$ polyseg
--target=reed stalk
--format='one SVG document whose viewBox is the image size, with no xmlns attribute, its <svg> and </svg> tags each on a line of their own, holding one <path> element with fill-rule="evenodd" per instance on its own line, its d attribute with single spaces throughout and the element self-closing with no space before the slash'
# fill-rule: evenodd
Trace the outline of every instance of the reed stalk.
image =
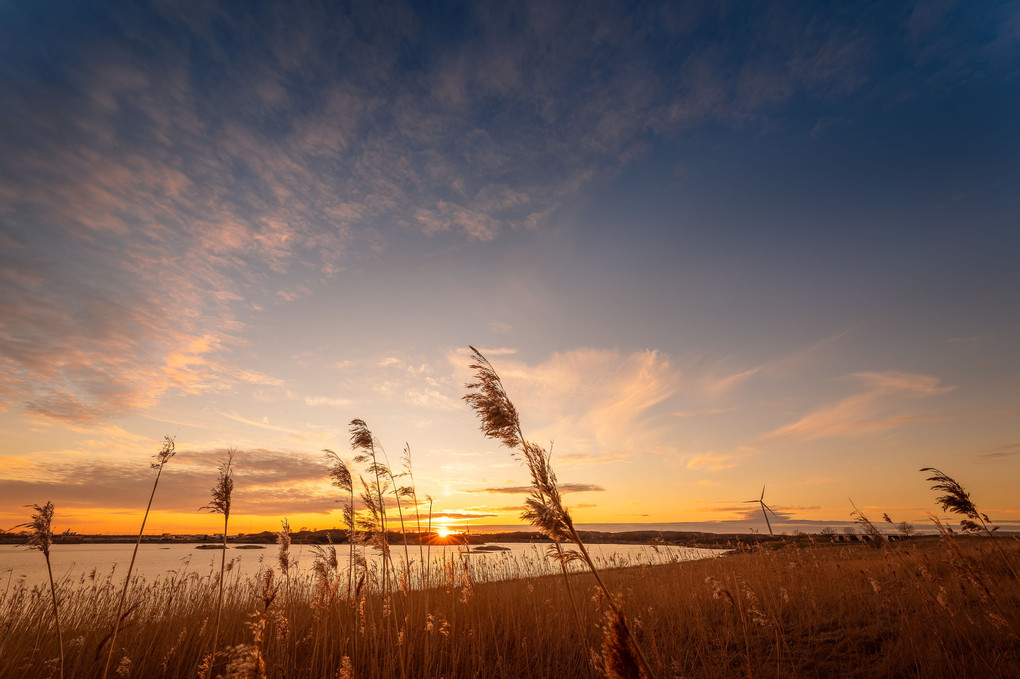
<svg viewBox="0 0 1020 679">
<path fill-rule="evenodd" d="M 402 541 L 405 554 L 405 567 L 410 577 L 410 561 L 406 530 L 402 510 L 401 496 L 404 495 L 407 489 L 398 485 L 396 479 L 398 475 L 394 475 L 384 449 L 381 449 L 385 461 L 384 470 L 390 481 L 390 489 L 394 497 L 398 511 L 398 519 L 400 524 Z"/>
<path fill-rule="evenodd" d="M 46 563 L 55 625 L 57 634 L 60 662 L 59 671 L 61 679 L 64 675 L 65 660 L 64 649 L 57 597 L 53 577 L 50 556 L 50 548 L 52 544 L 52 520 L 54 513 L 54 505 L 49 501 L 43 506 L 29 505 L 34 511 L 31 521 L 17 526 L 29 528 L 29 537 L 26 546 L 42 551 Z"/>
<path fill-rule="evenodd" d="M 987 514 L 980 512 L 963 486 L 954 479 L 936 468 L 925 467 L 919 471 L 932 474 L 926 479 L 933 484 L 930 489 L 944 493 L 937 497 L 936 501 L 944 511 L 949 511 L 963 516 L 960 522 L 962 531 L 972 533 L 984 532 L 991 540 L 1013 577 L 1020 583 L 1020 576 L 1013 562 L 1006 554 L 994 533 L 997 529 Z"/>
<path fill-rule="evenodd" d="M 278 563 L 285 579 L 285 600 L 283 606 L 283 617 L 288 621 L 293 620 L 293 597 L 291 583 L 291 567 L 290 550 L 291 542 L 289 520 L 285 517 L 281 522 L 281 531 L 277 532 L 278 554 Z M 288 663 L 291 657 L 291 634 L 288 626 L 287 632 L 283 639 L 283 644 L 286 652 Z"/>
<path fill-rule="evenodd" d="M 426 549 L 426 589 L 431 585 L 431 557 L 432 535 L 432 513 L 434 500 L 430 494 L 426 494 L 426 498 L 429 504 L 427 531 L 428 537 L 428 543 Z"/>
<path fill-rule="evenodd" d="M 124 606 L 130 585 L 131 576 L 140 544 L 159 480 L 164 466 L 175 454 L 175 441 L 173 437 L 164 436 L 163 444 L 159 452 L 154 455 L 156 461 L 151 463 L 151 467 L 156 470 L 156 474 L 141 526 L 134 547 L 119 601 L 102 677 L 106 679 L 110 666 L 115 648 L 116 639 L 120 628 Z"/>
<path fill-rule="evenodd" d="M 349 467 L 343 459 L 333 451 L 325 448 L 324 452 L 331 465 L 329 473 L 333 485 L 348 493 L 348 497 L 344 500 L 342 505 L 344 521 L 347 528 L 347 537 L 349 545 L 348 575 L 347 582 L 346 599 L 350 608 L 351 624 L 353 643 L 352 658 L 353 666 L 357 666 L 357 601 L 354 591 L 354 580 L 356 529 L 354 503 L 354 489 L 353 478 Z"/>
<path fill-rule="evenodd" d="M 355 463 L 368 465 L 367 472 L 373 475 L 374 483 L 370 485 L 360 478 L 363 488 L 362 499 L 370 513 L 372 519 L 365 526 L 376 534 L 376 543 L 383 556 L 383 582 L 384 596 L 389 589 L 387 563 L 392 569 L 392 563 L 388 540 L 388 531 L 384 495 L 388 490 L 382 478 L 389 472 L 386 466 L 378 461 L 377 452 L 378 442 L 363 420 L 353 419 L 350 424 L 351 445 L 353 450 L 361 451 L 354 459 Z"/>
<path fill-rule="evenodd" d="M 517 409 L 507 395 L 500 378 L 491 364 L 475 347 L 470 346 L 473 362 L 469 366 L 475 373 L 476 381 L 465 385 L 470 392 L 463 397 L 478 417 L 483 434 L 500 442 L 513 451 L 526 465 L 530 473 L 532 490 L 525 502 L 527 507 L 521 516 L 553 540 L 572 604 L 576 608 L 564 565 L 571 560 L 583 560 L 616 616 L 614 624 L 624 629 L 646 675 L 655 678 L 655 674 L 641 646 L 629 631 L 622 609 L 606 585 L 575 528 L 568 510 L 562 503 L 557 479 L 551 464 L 551 454 L 541 447 L 527 440 L 523 434 Z M 561 549 L 560 543 L 568 539 L 577 546 L 579 553 Z M 586 639 L 583 630 L 579 630 L 582 639 Z"/>
<path fill-rule="evenodd" d="M 411 450 L 409 444 L 405 442 L 405 447 L 402 459 L 406 474 L 410 480 L 410 484 L 406 489 L 409 493 L 415 506 L 416 528 L 416 532 L 418 539 L 421 579 L 422 586 L 425 587 L 425 574 L 426 570 L 425 561 L 424 546 L 422 542 L 420 506 L 416 493 L 416 486 L 414 480 L 411 459 Z"/>
<path fill-rule="evenodd" d="M 237 449 L 230 449 L 219 469 L 217 482 L 211 490 L 211 502 L 200 509 L 211 511 L 209 512 L 222 514 L 224 527 L 222 537 L 221 569 L 218 585 L 218 597 L 212 641 L 212 648 L 206 667 L 207 679 L 211 679 L 217 651 L 218 637 L 223 605 L 224 584 L 226 568 L 227 532 L 234 484 L 232 463 Z"/>
</svg>

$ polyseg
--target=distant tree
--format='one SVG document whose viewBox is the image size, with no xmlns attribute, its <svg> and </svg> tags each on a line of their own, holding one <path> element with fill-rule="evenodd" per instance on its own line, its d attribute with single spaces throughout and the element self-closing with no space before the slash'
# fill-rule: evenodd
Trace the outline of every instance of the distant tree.
<svg viewBox="0 0 1020 679">
<path fill-rule="evenodd" d="M 820 534 L 827 537 L 836 536 L 837 532 L 834 527 L 828 526 L 820 530 Z"/>
<path fill-rule="evenodd" d="M 903 521 L 896 526 L 899 533 L 905 537 L 910 537 L 916 533 L 916 529 L 909 522 Z"/>
<path fill-rule="evenodd" d="M 843 526 L 843 532 L 845 536 L 851 537 L 856 535 L 856 528 L 853 526 Z"/>
</svg>

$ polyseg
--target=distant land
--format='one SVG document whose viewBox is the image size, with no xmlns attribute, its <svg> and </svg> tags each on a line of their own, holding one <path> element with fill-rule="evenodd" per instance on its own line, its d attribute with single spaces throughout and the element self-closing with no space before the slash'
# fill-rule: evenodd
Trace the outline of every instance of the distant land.
<svg viewBox="0 0 1020 679">
<path fill-rule="evenodd" d="M 714 548 L 730 548 L 742 543 L 768 542 L 803 537 L 833 541 L 861 540 L 859 531 L 850 534 L 841 527 L 825 526 L 812 531 L 777 531 L 775 535 L 755 531 L 724 532 L 662 529 L 672 524 L 595 524 L 600 530 L 587 524 L 578 526 L 581 537 L 587 544 L 646 544 L 652 546 L 676 546 Z M 502 543 L 549 543 L 548 538 L 526 526 L 486 526 L 472 528 L 471 532 L 457 532 L 441 538 L 437 533 L 420 534 L 421 542 L 439 545 Z M 291 531 L 290 536 L 293 544 L 345 544 L 347 531 L 341 527 L 332 529 Z M 138 535 L 111 535 L 66 533 L 54 536 L 54 544 L 115 544 L 134 543 Z M 145 534 L 141 541 L 146 544 L 171 543 L 218 544 L 223 541 L 220 534 Z M 254 533 L 240 533 L 226 536 L 228 544 L 276 544 L 278 532 L 262 531 Z M 22 544 L 28 539 L 25 534 L 7 532 L 0 534 L 0 544 Z M 934 534 L 934 530 L 921 527 L 911 533 L 917 537 Z M 390 531 L 390 544 L 399 544 L 403 539 L 400 533 Z M 419 544 L 419 534 L 407 532 L 408 543 Z M 1017 531 L 999 531 L 1002 536 L 1018 535 Z M 887 535 L 896 536 L 898 532 L 890 526 Z M 604 526 L 611 526 L 619 530 L 604 530 Z"/>
</svg>

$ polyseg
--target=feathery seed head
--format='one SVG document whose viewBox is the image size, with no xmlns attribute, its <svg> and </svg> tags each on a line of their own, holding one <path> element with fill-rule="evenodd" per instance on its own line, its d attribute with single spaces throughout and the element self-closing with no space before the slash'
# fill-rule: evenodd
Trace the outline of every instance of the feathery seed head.
<svg viewBox="0 0 1020 679">
<path fill-rule="evenodd" d="M 344 501 L 342 506 L 344 522 L 348 529 L 349 539 L 355 530 L 356 524 L 356 514 L 353 505 L 350 501 Z"/>
<path fill-rule="evenodd" d="M 564 564 L 574 561 L 583 561 L 584 557 L 581 553 L 575 550 L 565 549 L 561 548 L 557 549 L 557 544 L 547 545 L 546 552 L 546 557 Z"/>
<path fill-rule="evenodd" d="M 614 609 L 609 612 L 603 640 L 603 659 L 606 677 L 610 679 L 640 679 L 644 676 L 633 648 L 629 629 L 622 615 Z"/>
<path fill-rule="evenodd" d="M 282 522 L 282 530 L 277 533 L 277 541 L 280 546 L 279 550 L 278 559 L 281 570 L 286 577 L 289 573 L 289 569 L 291 564 L 289 557 L 289 550 L 291 543 L 289 521 L 285 518 Z"/>
<path fill-rule="evenodd" d="M 262 579 L 262 586 L 261 597 L 263 601 L 263 612 L 268 611 L 274 602 L 278 592 L 278 586 L 274 584 L 274 572 L 272 568 L 267 568 L 264 572 Z"/>
<path fill-rule="evenodd" d="M 475 371 L 475 381 L 464 385 L 471 392 L 462 397 L 475 412 L 480 421 L 481 430 L 485 436 L 498 440 L 509 448 L 514 449 L 522 445 L 519 417 L 515 407 L 506 394 L 500 379 L 491 364 L 475 347 L 471 346 L 473 363 L 469 367 Z"/>
<path fill-rule="evenodd" d="M 175 454 L 175 441 L 173 437 L 167 436 L 163 436 L 163 444 L 159 452 L 154 455 L 155 462 L 151 463 L 151 467 L 154 469 L 159 469 L 169 461 Z"/>
<path fill-rule="evenodd" d="M 349 426 L 351 446 L 353 450 L 361 450 L 370 453 L 374 459 L 374 437 L 364 420 L 356 418 L 351 421 Z"/>
<path fill-rule="evenodd" d="M 412 467 L 411 450 L 409 444 L 405 442 L 405 446 L 402 453 L 401 458 L 402 465 L 405 470 L 405 473 L 410 476 L 412 471 Z"/>
<path fill-rule="evenodd" d="M 563 506 L 556 477 L 550 462 L 551 453 L 522 437 L 517 411 L 504 390 L 500 378 L 491 364 L 473 345 L 471 349 L 474 362 L 470 367 L 476 371 L 477 382 L 465 385 L 470 390 L 475 390 L 463 397 L 479 417 L 482 434 L 500 441 L 508 447 L 516 451 L 528 468 L 533 490 L 525 502 L 527 509 L 520 515 L 557 542 L 572 538 L 572 522 L 568 510 Z"/>
<path fill-rule="evenodd" d="M 970 497 L 969 493 L 955 480 L 936 468 L 922 468 L 920 472 L 927 472 L 932 474 L 926 480 L 934 483 L 930 489 L 944 493 L 936 498 L 936 502 L 945 511 L 956 513 L 964 516 L 960 523 L 962 530 L 966 532 L 977 532 L 983 529 L 981 523 L 990 524 L 990 520 L 987 516 L 979 512 Z"/>
<path fill-rule="evenodd" d="M 333 451 L 325 448 L 324 452 L 327 458 L 331 463 L 329 475 L 333 480 L 332 484 L 348 492 L 352 492 L 353 482 L 351 473 L 345 462 Z"/>
<path fill-rule="evenodd" d="M 25 505 L 34 509 L 31 521 L 15 527 L 29 527 L 29 538 L 26 544 L 29 548 L 38 549 L 48 558 L 49 550 L 52 543 L 52 520 L 55 508 L 49 500 L 44 506 L 35 505 Z"/>
<path fill-rule="evenodd" d="M 234 487 L 232 461 L 236 453 L 236 449 L 230 449 L 224 461 L 219 468 L 217 484 L 211 489 L 211 502 L 200 509 L 222 514 L 228 518 L 231 508 L 232 492 Z"/>
</svg>

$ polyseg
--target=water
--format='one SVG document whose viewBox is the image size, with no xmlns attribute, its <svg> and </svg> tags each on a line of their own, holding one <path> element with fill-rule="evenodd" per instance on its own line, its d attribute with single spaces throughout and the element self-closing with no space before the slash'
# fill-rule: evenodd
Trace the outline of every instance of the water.
<svg viewBox="0 0 1020 679">
<path fill-rule="evenodd" d="M 438 567 L 449 566 L 453 563 L 468 563 L 474 579 L 481 580 L 545 575 L 559 572 L 559 566 L 544 557 L 546 544 L 509 543 L 499 545 L 508 551 L 480 552 L 473 546 L 469 556 L 464 546 L 432 546 L 429 558 Z M 50 557 L 55 581 L 68 583 L 88 581 L 94 571 L 96 578 L 122 578 L 130 562 L 133 544 L 74 544 L 51 546 Z M 141 544 L 132 573 L 148 581 L 182 572 L 212 575 L 219 572 L 222 550 L 197 550 L 195 544 Z M 721 554 L 727 550 L 678 547 L 658 547 L 630 544 L 595 544 L 587 546 L 597 565 L 606 568 L 645 565 L 708 558 Z M 27 586 L 47 584 L 46 562 L 39 551 L 20 546 L 0 545 L 0 592 L 22 579 Z M 262 567 L 278 567 L 278 546 L 265 544 L 265 549 L 238 549 L 232 544 L 226 553 L 228 562 L 233 562 L 232 576 L 239 579 L 255 576 Z M 310 574 L 316 553 L 315 546 L 291 544 L 290 554 L 292 575 Z M 398 571 L 404 560 L 403 545 L 391 545 L 392 556 Z M 342 570 L 347 567 L 348 545 L 342 544 L 335 546 Z M 369 566 L 378 568 L 381 560 L 376 550 L 366 550 Z M 420 558 L 417 544 L 408 548 L 412 562 L 416 564 Z M 582 569 L 581 563 L 568 564 L 572 570 Z"/>
</svg>

